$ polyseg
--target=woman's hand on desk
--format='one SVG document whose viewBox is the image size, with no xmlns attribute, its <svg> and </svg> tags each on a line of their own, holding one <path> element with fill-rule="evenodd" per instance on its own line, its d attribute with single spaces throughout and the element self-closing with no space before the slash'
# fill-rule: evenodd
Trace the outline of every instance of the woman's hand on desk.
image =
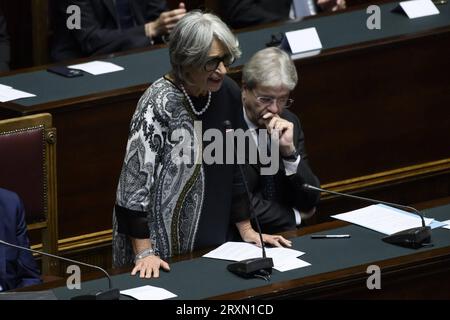
<svg viewBox="0 0 450 320">
<path fill-rule="evenodd" d="M 245 242 L 254 243 L 258 246 L 261 246 L 261 242 L 260 240 L 259 233 L 255 231 L 251 225 L 250 221 L 249 219 L 236 223 L 236 227 L 237 227 L 242 238 Z M 280 235 L 274 235 L 262 234 L 262 236 L 264 243 L 269 244 L 276 247 L 283 247 L 281 246 L 292 247 L 292 242 L 286 239 Z"/>
<path fill-rule="evenodd" d="M 282 236 L 280 235 L 276 235 L 262 234 L 263 240 L 265 244 L 267 244 L 271 245 L 275 247 L 289 247 L 293 246 L 291 241 L 286 239 Z M 256 231 L 252 231 L 254 232 L 247 237 L 243 239 L 245 242 L 254 243 L 258 246 L 261 247 L 261 243 L 259 235 Z"/>
<path fill-rule="evenodd" d="M 152 255 L 150 256 L 136 260 L 135 266 L 131 273 L 133 276 L 140 272 L 140 278 L 159 278 L 159 269 L 161 268 L 167 271 L 171 270 L 170 269 L 169 264 L 156 255 Z"/>
</svg>

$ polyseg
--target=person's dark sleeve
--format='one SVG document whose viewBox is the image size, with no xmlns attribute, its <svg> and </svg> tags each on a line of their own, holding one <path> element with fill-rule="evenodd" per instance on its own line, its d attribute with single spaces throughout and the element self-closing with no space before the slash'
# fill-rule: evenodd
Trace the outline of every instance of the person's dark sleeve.
<svg viewBox="0 0 450 320">
<path fill-rule="evenodd" d="M 260 225 L 262 232 L 271 234 L 278 233 L 291 230 L 295 230 L 296 226 L 295 215 L 292 209 L 277 202 L 273 201 L 264 200 L 263 195 L 259 193 L 251 194 L 252 203 Z"/>
<path fill-rule="evenodd" d="M 18 288 L 37 284 L 41 283 L 40 273 L 38 269 L 37 265 L 31 253 L 24 250 L 20 250 L 18 254 L 17 269 L 17 278 L 19 281 Z M 16 229 L 17 245 L 28 248 L 30 247 L 29 242 L 27 235 L 27 231 L 25 219 L 25 215 L 24 208 L 22 203 L 19 199 L 16 214 L 16 221 L 17 225 Z"/>
<path fill-rule="evenodd" d="M 132 210 L 122 207 L 118 205 L 115 205 L 115 213 L 117 221 L 118 229 L 118 233 L 124 234 L 137 239 L 148 239 L 150 236 L 148 221 L 148 214 L 145 212 L 141 212 Z"/>
<path fill-rule="evenodd" d="M 307 191 L 302 188 L 302 184 L 306 183 L 317 187 L 321 186 L 319 180 L 310 168 L 308 161 L 308 157 L 305 149 L 304 134 L 301 127 L 300 122 L 297 117 L 294 116 L 291 120 L 294 124 L 294 129 L 298 132 L 293 134 L 298 137 L 296 140 L 295 145 L 301 157 L 300 163 L 298 165 L 296 174 L 287 177 L 295 191 L 296 196 L 295 199 L 295 208 L 300 211 L 307 212 L 317 205 L 320 199 L 320 193 Z"/>
<path fill-rule="evenodd" d="M 131 49 L 139 47 L 143 47 L 151 44 L 150 39 L 146 37 L 144 25 L 140 25 L 123 31 L 118 29 L 109 29 L 103 28 L 91 5 L 91 0 L 71 0 L 64 4 L 65 0 L 61 2 L 60 6 L 59 15 L 66 11 L 67 5 L 71 4 L 79 6 L 81 11 L 81 30 L 71 30 L 71 31 L 79 44 L 84 55 L 93 55 L 102 54 Z"/>
<path fill-rule="evenodd" d="M 6 19 L 5 18 L 3 14 L 0 9 L 0 72 L 7 71 L 9 70 L 10 54 L 10 46 L 9 37 L 7 31 Z"/>
<path fill-rule="evenodd" d="M 257 216 L 261 229 L 262 233 L 277 233 L 295 229 L 296 224 L 295 217 L 293 210 L 276 202 L 264 200 L 263 196 L 259 193 L 250 192 L 250 197 L 255 215 Z M 239 222 L 247 219 L 252 218 L 249 198 L 246 192 L 242 177 L 236 164 L 236 169 L 233 183 L 232 222 Z M 253 219 L 252 221 L 253 225 L 255 226 Z"/>
<path fill-rule="evenodd" d="M 145 16 L 144 17 L 147 23 L 148 22 L 158 19 L 161 13 L 169 10 L 167 3 L 167 1 L 161 0 L 145 0 L 146 2 Z"/>
<path fill-rule="evenodd" d="M 258 1 L 252 0 L 228 0 L 226 1 L 220 1 L 220 9 L 222 17 L 228 25 L 229 24 L 232 28 L 239 28 L 261 24 L 271 22 L 278 21 L 284 19 L 278 14 L 264 9 L 262 5 Z"/>
</svg>

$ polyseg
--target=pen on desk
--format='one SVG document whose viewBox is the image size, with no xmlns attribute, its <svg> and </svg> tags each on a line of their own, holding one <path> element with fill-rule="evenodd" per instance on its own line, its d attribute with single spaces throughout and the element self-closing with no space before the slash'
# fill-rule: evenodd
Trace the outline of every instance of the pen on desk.
<svg viewBox="0 0 450 320">
<path fill-rule="evenodd" d="M 325 235 L 326 234 L 322 235 L 318 234 L 319 235 L 311 235 L 311 238 L 314 239 L 326 239 L 331 238 L 329 239 L 338 238 L 349 238 L 352 237 L 348 234 L 337 234 L 331 235 L 333 234 Z"/>
</svg>

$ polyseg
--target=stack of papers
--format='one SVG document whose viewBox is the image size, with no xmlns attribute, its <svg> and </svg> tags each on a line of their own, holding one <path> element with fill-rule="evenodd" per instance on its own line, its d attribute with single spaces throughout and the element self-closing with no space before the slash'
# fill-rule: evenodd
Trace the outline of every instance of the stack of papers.
<svg viewBox="0 0 450 320">
<path fill-rule="evenodd" d="M 345 213 L 332 216 L 334 218 L 356 224 L 384 234 L 389 235 L 408 229 L 422 226 L 421 218 L 418 215 L 380 204 L 378 204 Z M 438 227 L 444 224 L 435 221 L 431 218 L 425 218 L 425 224 L 433 228 Z"/>
<path fill-rule="evenodd" d="M 5 102 L 14 100 L 22 98 L 35 97 L 35 95 L 23 91 L 17 90 L 9 86 L 4 85 L 0 84 L 0 102 Z"/>
<path fill-rule="evenodd" d="M 204 255 L 203 257 L 224 260 L 239 261 L 263 256 L 261 248 L 253 244 L 242 242 L 228 242 Z M 312 264 L 297 258 L 305 253 L 303 252 L 287 248 L 266 248 L 266 252 L 267 256 L 273 259 L 275 269 L 281 272 L 308 266 Z"/>
<path fill-rule="evenodd" d="M 120 71 L 124 70 L 124 68 L 115 64 L 109 62 L 99 61 L 93 61 L 91 62 L 73 65 L 68 66 L 68 68 L 81 70 L 91 74 L 94 75 L 98 75 Z"/>
<path fill-rule="evenodd" d="M 441 222 L 446 225 L 443 226 L 443 228 L 449 229 L 450 231 L 450 220 L 446 220 L 446 221 Z"/>
<path fill-rule="evenodd" d="M 143 286 L 127 290 L 120 291 L 121 294 L 131 297 L 138 300 L 163 300 L 176 297 L 178 296 L 169 291 L 165 289 L 148 285 Z"/>
</svg>

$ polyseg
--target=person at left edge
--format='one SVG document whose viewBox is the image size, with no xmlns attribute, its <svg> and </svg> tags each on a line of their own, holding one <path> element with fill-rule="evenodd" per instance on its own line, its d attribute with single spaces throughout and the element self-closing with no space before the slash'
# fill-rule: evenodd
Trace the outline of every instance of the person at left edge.
<svg viewBox="0 0 450 320">
<path fill-rule="evenodd" d="M 0 244 L 0 291 L 5 291 L 41 283 L 38 267 L 31 253 L 26 251 L 5 246 Z M 24 207 L 22 202 L 17 194 L 8 190 L 0 188 L 0 239 L 13 244 L 24 247 L 29 248 L 29 241 L 28 241 Z"/>
<path fill-rule="evenodd" d="M 156 43 L 162 43 L 162 37 L 170 33 L 177 21 L 183 17 L 186 12 L 184 3 L 180 1 L 178 9 L 168 10 L 166 1 L 162 0 L 59 0 L 54 3 L 54 17 L 55 22 L 53 26 L 54 32 L 51 54 L 52 61 L 62 61 L 71 59 L 111 53 L 150 46 Z M 71 17 L 66 11 L 71 4 L 80 7 L 81 17 L 80 29 L 68 29 L 67 20 Z"/>
<path fill-rule="evenodd" d="M 241 238 L 248 242 L 259 243 L 259 235 L 251 226 L 247 209 L 231 215 L 231 205 L 233 194 L 233 179 L 236 166 L 217 163 L 207 164 L 202 156 L 200 163 L 174 161 L 179 155 L 175 148 L 183 141 L 172 137 L 173 131 L 183 128 L 191 138 L 189 147 L 196 151 L 201 147 L 194 140 L 200 138 L 194 130 L 194 120 L 202 124 L 202 139 L 206 130 L 215 128 L 223 131 L 224 120 L 235 121 L 239 115 L 240 91 L 236 83 L 226 76 L 227 68 L 240 54 L 237 39 L 225 24 L 216 15 L 192 11 L 180 20 L 171 34 L 169 49 L 172 70 L 163 77 L 155 81 L 142 96 L 132 119 L 125 158 L 119 181 L 113 224 L 113 266 L 135 265 L 131 275 L 139 273 L 141 277 L 158 277 L 160 267 L 168 271 L 169 265 L 163 259 L 198 249 L 215 247 L 227 241 L 230 234 L 230 226 L 238 228 Z M 281 236 L 264 234 L 263 241 L 275 246 L 292 244 Z"/>
</svg>

